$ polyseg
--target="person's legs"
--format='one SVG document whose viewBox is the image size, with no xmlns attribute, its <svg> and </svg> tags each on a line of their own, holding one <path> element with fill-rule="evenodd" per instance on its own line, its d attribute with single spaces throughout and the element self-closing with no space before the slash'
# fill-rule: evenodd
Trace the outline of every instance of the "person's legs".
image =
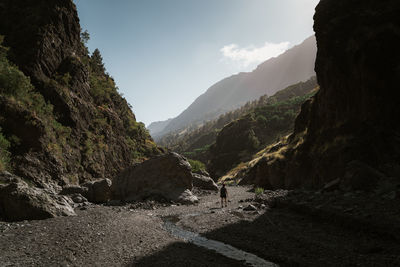
<svg viewBox="0 0 400 267">
<path fill-rule="evenodd" d="M 225 202 L 225 207 L 227 207 L 227 198 L 224 198 Z"/>
<path fill-rule="evenodd" d="M 223 208 L 223 198 L 221 196 L 221 208 Z"/>
</svg>

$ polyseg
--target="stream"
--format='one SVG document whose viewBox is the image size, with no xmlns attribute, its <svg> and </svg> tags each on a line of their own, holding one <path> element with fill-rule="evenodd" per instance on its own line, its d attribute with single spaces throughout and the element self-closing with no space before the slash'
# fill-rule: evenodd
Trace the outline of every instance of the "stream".
<svg viewBox="0 0 400 267">
<path fill-rule="evenodd" d="M 185 230 L 175 224 L 180 220 L 176 217 L 171 216 L 163 218 L 164 224 L 164 228 L 171 234 L 176 237 L 185 241 L 207 249 L 212 250 L 226 257 L 236 260 L 240 261 L 244 261 L 248 266 L 255 266 L 278 267 L 279 265 L 265 260 L 256 256 L 256 255 L 249 253 L 222 242 L 217 241 L 208 239 L 202 236 L 197 233 Z"/>
</svg>

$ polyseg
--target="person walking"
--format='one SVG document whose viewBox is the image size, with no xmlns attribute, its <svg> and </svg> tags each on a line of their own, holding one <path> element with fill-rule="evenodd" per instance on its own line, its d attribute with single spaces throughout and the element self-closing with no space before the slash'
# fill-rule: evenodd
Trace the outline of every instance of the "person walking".
<svg viewBox="0 0 400 267">
<path fill-rule="evenodd" d="M 223 183 L 221 188 L 220 190 L 221 204 L 221 208 L 223 208 L 223 204 L 225 201 L 225 207 L 227 207 L 227 199 L 228 193 L 224 183 Z"/>
</svg>

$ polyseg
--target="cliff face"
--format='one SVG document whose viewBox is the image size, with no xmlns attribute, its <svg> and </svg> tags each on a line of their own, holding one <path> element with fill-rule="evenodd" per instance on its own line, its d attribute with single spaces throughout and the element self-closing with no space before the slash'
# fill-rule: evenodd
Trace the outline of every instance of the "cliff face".
<svg viewBox="0 0 400 267">
<path fill-rule="evenodd" d="M 320 91 L 314 98 L 303 105 L 301 113 L 296 120 L 295 130 L 279 152 L 269 153 L 252 169 L 243 182 L 254 182 L 269 187 L 296 187 L 302 185 L 317 187 L 339 177 L 343 186 L 355 188 L 372 188 L 382 177 L 398 179 L 400 175 L 400 133 L 398 120 L 400 113 L 397 95 L 400 72 L 400 53 L 397 47 L 400 40 L 400 3 L 394 0 L 380 1 L 366 1 L 356 0 L 346 1 L 322 0 L 316 8 L 314 29 L 315 29 L 318 49 L 315 69 L 320 87 Z"/>
<path fill-rule="evenodd" d="M 89 56 L 80 38 L 81 31 L 75 5 L 71 0 L 56 0 L 52 1 L 36 0 L 2 0 L 0 4 L 0 35 L 4 36 L 3 47 L 9 47 L 8 57 L 23 73 L 18 76 L 28 76 L 32 84 L 26 92 L 17 95 L 18 85 L 8 91 L 0 90 L 0 130 L 9 143 L 9 170 L 40 186 L 46 186 L 50 183 L 64 184 L 81 182 L 94 178 L 111 177 L 133 163 L 160 153 L 142 124 L 137 122 L 125 99 L 119 96 L 113 78 L 92 66 L 97 63 Z M 7 80 L 7 76 L 3 71 L 2 76 Z M 17 68 L 10 65 L 9 68 Z"/>
</svg>

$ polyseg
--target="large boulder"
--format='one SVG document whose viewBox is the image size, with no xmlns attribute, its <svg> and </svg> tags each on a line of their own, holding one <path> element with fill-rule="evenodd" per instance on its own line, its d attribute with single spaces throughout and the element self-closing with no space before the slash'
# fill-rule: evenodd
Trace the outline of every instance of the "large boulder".
<svg viewBox="0 0 400 267">
<path fill-rule="evenodd" d="M 193 173 L 193 186 L 201 189 L 218 191 L 218 187 L 211 177 L 210 177 L 195 173 Z"/>
<path fill-rule="evenodd" d="M 117 177 L 114 179 L 112 187 L 113 194 L 113 198 L 125 201 L 135 201 L 144 199 L 150 196 L 161 196 L 169 200 L 177 202 L 193 203 L 196 201 L 186 201 L 191 198 L 184 198 L 185 190 L 192 190 L 192 179 L 191 166 L 185 158 L 176 153 L 170 153 L 156 157 L 139 164 L 137 164 L 127 169 Z M 182 196 L 185 200 L 183 202 Z"/>
<path fill-rule="evenodd" d="M 15 176 L 10 182 L 6 184 L 0 185 L 0 217 L 9 221 L 15 221 L 39 219 L 43 219 L 61 216 L 71 216 L 76 215 L 73 209 L 70 205 L 67 198 L 56 194 L 50 190 L 37 188 L 29 185 L 21 179 Z M 0 176 L 4 176 L 2 173 Z"/>
<path fill-rule="evenodd" d="M 97 203 L 104 203 L 110 200 L 112 195 L 111 191 L 111 187 L 112 183 L 110 179 L 104 178 L 106 179 L 101 179 L 87 182 L 83 184 L 82 183 L 82 188 L 86 188 L 88 189 L 81 193 L 81 194 L 87 198 L 90 202 Z"/>
</svg>

